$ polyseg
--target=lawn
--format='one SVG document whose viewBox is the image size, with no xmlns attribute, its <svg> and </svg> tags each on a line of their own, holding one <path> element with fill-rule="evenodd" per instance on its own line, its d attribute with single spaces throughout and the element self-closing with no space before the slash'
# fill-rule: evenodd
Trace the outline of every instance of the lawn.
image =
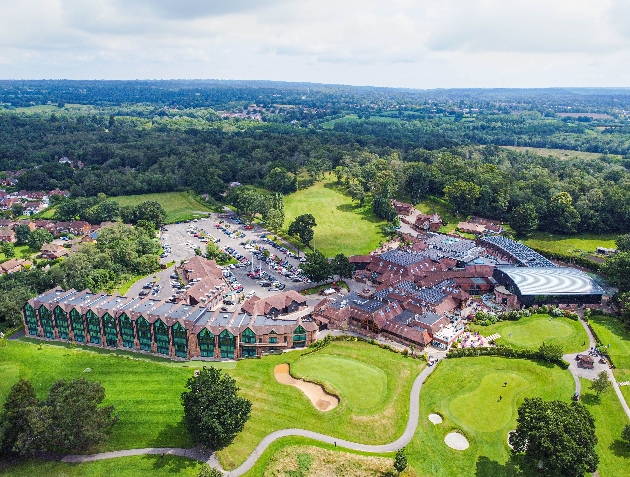
<svg viewBox="0 0 630 477">
<path fill-rule="evenodd" d="M 20 245 L 14 247 L 15 257 L 11 258 L 28 259 L 30 258 L 37 253 L 37 251 L 33 250 L 27 245 Z M 4 262 L 4 261 L 8 260 L 4 253 L 0 253 L 0 262 Z"/>
<path fill-rule="evenodd" d="M 595 253 L 596 247 L 616 248 L 615 240 L 617 235 L 611 234 L 605 235 L 587 234 L 583 234 L 571 236 L 564 236 L 541 232 L 535 232 L 530 238 L 521 241 L 526 245 L 539 250 L 560 253 L 578 255 Z"/>
<path fill-rule="evenodd" d="M 445 200 L 435 197 L 428 197 L 414 206 L 423 214 L 433 214 L 437 212 L 440 216 L 445 224 L 439 230 L 440 233 L 449 233 L 454 231 L 460 221 L 465 221 L 468 217 L 452 215 L 451 206 Z"/>
<path fill-rule="evenodd" d="M 581 378 L 583 392 L 582 401 L 595 418 L 596 433 L 598 440 L 596 451 L 600 459 L 598 470 L 600 477 L 630 477 L 630 468 L 628 464 L 630 457 L 630 448 L 620 440 L 621 432 L 625 424 L 630 424 L 626 417 L 615 392 L 611 390 L 597 398 L 592 391 L 587 391 L 590 387 L 590 381 Z"/>
<path fill-rule="evenodd" d="M 543 342 L 561 345 L 565 354 L 583 351 L 588 347 L 588 338 L 583 326 L 577 321 L 566 318 L 552 318 L 546 314 L 536 314 L 529 317 L 524 317 L 517 321 L 504 321 L 488 326 L 472 325 L 471 330 L 480 332 L 484 337 L 497 333 L 502 336 L 495 343 L 518 348 L 527 348 L 534 349 L 539 347 Z"/>
<path fill-rule="evenodd" d="M 589 322 L 599 338 L 604 345 L 610 344 L 608 351 L 614 364 L 616 367 L 613 372 L 617 381 L 620 382 L 630 381 L 630 333 L 623 326 L 622 322 L 616 318 L 597 315 L 593 315 L 589 320 Z M 620 388 L 627 402 L 630 404 L 630 386 L 621 386 Z"/>
<path fill-rule="evenodd" d="M 252 415 L 241 434 L 237 436 L 233 444 L 218 454 L 224 468 L 231 469 L 242 463 L 261 439 L 270 432 L 281 429 L 294 427 L 307 429 L 362 443 L 386 443 L 394 440 L 401 435 L 406 424 L 411 385 L 423 367 L 423 362 L 365 343 L 352 341 L 348 342 L 334 342 L 312 356 L 321 356 L 325 359 L 340 359 L 356 369 L 377 368 L 370 371 L 376 374 L 384 373 L 386 377 L 385 390 L 378 403 L 368 411 L 356 412 L 351 406 L 358 402 L 354 390 L 350 399 L 342 395 L 339 406 L 328 412 L 319 412 L 301 391 L 294 387 L 278 383 L 273 374 L 274 365 L 287 362 L 293 366 L 302 359 L 302 350 L 269 357 L 260 360 L 244 360 L 239 362 L 235 370 L 229 372 L 235 377 L 243 395 L 253 402 Z M 350 374 L 341 375 L 336 373 L 331 375 L 338 390 L 353 390 L 353 380 L 359 378 Z"/>
<path fill-rule="evenodd" d="M 525 397 L 539 396 L 545 399 L 570 399 L 574 390 L 574 383 L 570 373 L 554 366 L 539 364 L 531 361 L 490 357 L 445 359 L 423 385 L 420 401 L 420 422 L 413 440 L 406 448 L 409 463 L 421 476 L 444 477 L 451 476 L 506 477 L 515 475 L 509 461 L 510 453 L 507 444 L 507 433 L 515 427 L 518 407 Z M 466 451 L 456 451 L 449 448 L 443 442 L 445 435 L 455 429 L 463 432 L 471 445 Z M 439 413 L 444 419 L 442 424 L 434 425 L 427 419 L 429 413 Z"/>
<path fill-rule="evenodd" d="M 187 192 L 168 192 L 166 193 L 160 193 L 136 195 L 111 197 L 111 199 L 116 201 L 122 206 L 135 206 L 146 201 L 156 201 L 160 203 L 167 213 L 166 223 L 171 223 L 188 220 L 205 215 L 212 211 L 209 207 L 197 201 L 193 195 Z"/>
<path fill-rule="evenodd" d="M 285 229 L 298 215 L 307 214 L 312 214 L 315 218 L 317 225 L 314 229 L 314 239 L 312 245 L 327 257 L 342 253 L 348 256 L 358 254 L 366 254 L 378 247 L 379 243 L 385 240 L 380 228 L 386 223 L 373 215 L 370 204 L 366 200 L 366 205 L 361 207 L 335 185 L 331 176 L 310 187 L 286 196 L 284 200 L 285 220 Z"/>
<path fill-rule="evenodd" d="M 201 467 L 200 463 L 189 459 L 175 456 L 168 456 L 163 457 L 156 455 L 152 456 L 139 456 L 110 459 L 88 463 L 76 464 L 31 460 L 4 468 L 0 465 L 0 477 L 31 477 L 35 476 L 58 477 L 135 477 L 139 476 L 164 477 L 175 475 L 183 477 L 197 477 Z"/>
<path fill-rule="evenodd" d="M 334 342 L 314 355 L 340 360 L 356 369 L 367 369 L 380 379 L 381 386 L 377 398 L 371 400 L 371 407 L 358 414 L 352 406 L 361 406 L 352 382 L 355 376 L 334 374 L 330 384 L 350 393 L 350 398 L 343 397 L 339 406 L 326 414 L 317 410 L 298 388 L 279 384 L 272 373 L 275 365 L 285 362 L 296 363 L 307 350 L 301 350 L 260 359 L 218 364 L 235 378 L 243 395 L 253 402 L 252 415 L 245 428 L 232 445 L 219 453 L 223 467 L 233 468 L 242 462 L 265 435 L 275 430 L 291 427 L 305 428 L 360 442 L 383 443 L 396 439 L 402 432 L 406 424 L 411 384 L 424 366 L 421 362 L 366 343 L 352 342 Z M 84 378 L 101 382 L 106 389 L 106 404 L 113 404 L 121 420 L 115 426 L 108 443 L 97 451 L 149 447 L 191 447 L 192 443 L 182 423 L 183 413 L 179 398 L 187 380 L 195 369 L 207 364 L 199 361 L 173 363 L 163 359 L 123 352 L 48 344 L 40 345 L 26 341 L 6 341 L 6 346 L 0 348 L 0 375 L 4 378 L 0 384 L 0 405 L 11 387 L 21 377 L 32 381 L 38 395 L 41 399 L 55 380 Z M 93 369 L 88 373 L 83 372 L 87 368 Z"/>
<path fill-rule="evenodd" d="M 294 363 L 291 369 L 292 373 L 295 377 L 301 377 L 307 380 L 323 384 L 327 391 L 341 397 L 346 403 L 348 408 L 359 413 L 372 412 L 379 407 L 387 396 L 387 375 L 383 370 L 373 365 L 341 356 L 337 356 L 324 353 L 319 353 L 306 356 Z"/>
<path fill-rule="evenodd" d="M 529 151 L 544 156 L 551 156 L 563 159 L 573 158 L 588 159 L 599 159 L 603 154 L 580 151 L 557 149 L 538 148 L 525 146 L 502 146 L 502 147 L 520 152 Z M 608 157 L 620 158 L 622 156 L 611 154 Z"/>
</svg>

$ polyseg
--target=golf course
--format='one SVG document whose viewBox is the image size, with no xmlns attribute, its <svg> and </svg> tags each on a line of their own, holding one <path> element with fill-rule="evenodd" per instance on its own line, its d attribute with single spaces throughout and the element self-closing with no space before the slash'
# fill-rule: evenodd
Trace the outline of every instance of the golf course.
<svg viewBox="0 0 630 477">
<path fill-rule="evenodd" d="M 336 186 L 332 176 L 328 176 L 325 180 L 319 181 L 312 186 L 284 197 L 285 229 L 298 216 L 304 214 L 313 214 L 317 225 L 314 229 L 314 239 L 312 245 L 326 257 L 342 253 L 348 256 L 358 254 L 366 254 L 378 247 L 380 241 L 385 241 L 380 227 L 386 223 L 373 215 L 371 204 L 367 200 L 363 207 L 352 200 L 341 188 Z"/>
<path fill-rule="evenodd" d="M 553 318 L 546 314 L 535 314 L 529 317 L 524 317 L 516 321 L 503 321 L 489 326 L 471 325 L 471 329 L 480 333 L 484 336 L 498 334 L 502 337 L 496 340 L 496 344 L 509 346 L 515 348 L 525 348 L 534 349 L 539 347 L 543 342 L 561 346 L 564 353 L 574 353 L 584 350 L 588 341 L 586 333 L 579 322 L 565 317 Z"/>
</svg>

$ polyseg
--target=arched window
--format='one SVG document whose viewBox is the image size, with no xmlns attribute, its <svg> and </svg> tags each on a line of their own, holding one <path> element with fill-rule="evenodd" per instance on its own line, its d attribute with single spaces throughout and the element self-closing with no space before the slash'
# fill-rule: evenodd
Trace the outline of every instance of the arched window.
<svg viewBox="0 0 630 477">
<path fill-rule="evenodd" d="M 106 342 L 107 346 L 112 347 L 118 347 L 118 337 L 116 319 L 109 314 L 110 313 L 105 313 L 102 318 L 102 322 L 103 328 L 105 334 Z"/>
<path fill-rule="evenodd" d="M 254 332 L 249 328 L 247 328 L 242 332 L 241 337 L 241 342 L 249 344 L 256 343 L 256 336 Z"/>
<path fill-rule="evenodd" d="M 187 358 L 188 352 L 187 331 L 178 321 L 173 325 L 172 330 L 173 342 L 175 350 L 175 356 L 183 358 Z"/>
<path fill-rule="evenodd" d="M 159 319 L 154 323 L 155 340 L 157 345 L 157 352 L 160 354 L 169 354 L 169 343 L 168 328 L 166 324 Z"/>
<path fill-rule="evenodd" d="M 135 337 L 134 335 L 133 324 L 130 318 L 124 313 L 119 316 L 118 322 L 119 321 L 121 335 L 122 339 L 123 347 L 130 348 L 134 348 L 134 341 Z"/>
<path fill-rule="evenodd" d="M 304 347 L 306 344 L 307 334 L 306 336 L 306 331 L 300 324 L 293 332 L 293 347 L 297 348 L 300 347 Z"/>
<path fill-rule="evenodd" d="M 89 338 L 90 343 L 101 344 L 101 330 L 98 316 L 91 310 L 86 311 L 86 319 L 88 327 Z"/>
<path fill-rule="evenodd" d="M 151 327 L 147 320 L 142 316 L 138 318 L 136 323 L 138 338 L 140 345 L 140 349 L 146 351 L 150 351 L 152 338 Z"/>
<path fill-rule="evenodd" d="M 213 334 L 207 329 L 203 329 L 198 335 L 198 341 L 202 357 L 214 357 L 214 350 L 215 338 Z"/>
<path fill-rule="evenodd" d="M 68 322 L 67 315 L 63 309 L 59 305 L 54 308 L 54 312 L 55 322 L 57 325 L 58 335 L 60 339 L 69 340 L 68 326 Z"/>
<path fill-rule="evenodd" d="M 70 312 L 70 320 L 71 326 L 74 336 L 75 343 L 76 342 L 82 343 L 85 342 L 85 327 L 82 314 L 73 307 Z"/>
<path fill-rule="evenodd" d="M 37 315 L 34 308 L 30 304 L 26 303 L 24 307 L 24 311 L 27 328 L 29 334 L 33 336 L 37 336 L 38 332 L 38 324 Z"/>
<path fill-rule="evenodd" d="M 235 336 L 227 330 L 223 330 L 219 336 L 219 343 L 221 358 L 234 359 L 235 341 Z"/>
<path fill-rule="evenodd" d="M 54 337 L 54 319 L 50 311 L 46 307 L 42 305 L 39 309 L 40 320 L 44 333 L 44 337 L 51 339 L 55 338 Z"/>
</svg>

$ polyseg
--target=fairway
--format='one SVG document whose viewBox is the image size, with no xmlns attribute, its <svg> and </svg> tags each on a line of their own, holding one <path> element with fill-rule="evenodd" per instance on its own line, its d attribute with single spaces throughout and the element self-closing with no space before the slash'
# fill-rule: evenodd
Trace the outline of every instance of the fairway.
<svg viewBox="0 0 630 477">
<path fill-rule="evenodd" d="M 172 223 L 192 219 L 196 217 L 204 216 L 212 210 L 200 203 L 188 192 L 169 192 L 167 193 L 160 193 L 136 195 L 111 197 L 111 199 L 119 203 L 120 206 L 135 206 L 146 201 L 158 201 L 167 213 L 166 223 Z"/>
<path fill-rule="evenodd" d="M 366 205 L 361 207 L 334 185 L 331 176 L 308 188 L 289 195 L 284 198 L 285 219 L 284 228 L 288 228 L 289 224 L 299 215 L 312 213 L 318 225 L 314 228 L 314 239 L 311 245 L 327 257 L 342 253 L 348 256 L 358 254 L 366 254 L 378 247 L 380 241 L 385 240 L 380 227 L 386 223 L 373 215 L 370 204 L 366 200 Z"/>
<path fill-rule="evenodd" d="M 615 241 L 618 235 L 612 234 L 603 235 L 587 234 L 582 234 L 571 236 L 556 235 L 537 231 L 528 238 L 521 241 L 526 245 L 544 251 L 574 255 L 578 256 L 584 254 L 595 253 L 596 248 L 599 246 L 607 248 L 616 248 Z"/>
<path fill-rule="evenodd" d="M 480 333 L 485 337 L 497 333 L 502 337 L 495 343 L 518 348 L 537 349 L 543 342 L 556 344 L 562 347 L 564 354 L 584 351 L 588 345 L 588 339 L 585 331 L 579 322 L 566 318 L 552 318 L 546 314 L 536 314 L 529 317 L 524 317 L 517 321 L 504 321 L 488 326 L 472 325 L 471 329 Z"/>
<path fill-rule="evenodd" d="M 387 395 L 387 376 L 383 370 L 375 366 L 344 357 L 325 354 L 319 354 L 307 355 L 293 364 L 294 374 L 302 378 L 322 384 L 326 390 L 338 396 L 341 400 L 345 400 L 349 409 L 360 412 L 367 412 L 380 405 Z"/>
<path fill-rule="evenodd" d="M 574 382 L 569 372 L 554 366 L 547 366 L 526 360 L 491 357 L 444 359 L 424 384 L 420 398 L 420 422 L 413 440 L 406 448 L 409 463 L 420 476 L 429 475 L 437 477 L 464 476 L 512 476 L 509 460 L 510 453 L 507 444 L 507 433 L 515 427 L 518 407 L 525 397 L 539 396 L 547 400 L 554 399 L 569 400 L 574 390 Z M 471 444 L 466 451 L 452 450 L 443 443 L 444 436 L 453 430 L 461 431 Z M 445 421 L 441 424 L 435 425 L 428 421 L 428 415 L 435 412 L 440 414 Z"/>
<path fill-rule="evenodd" d="M 615 366 L 613 372 L 618 382 L 630 381 L 630 334 L 619 319 L 612 317 L 608 317 L 597 315 L 592 315 L 589 322 L 604 346 L 610 345 L 607 350 Z M 630 386 L 621 386 L 620 388 L 627 402 L 630 404 Z"/>
<path fill-rule="evenodd" d="M 323 413 L 314 408 L 306 396 L 298 389 L 278 383 L 273 374 L 274 367 L 281 363 L 295 364 L 308 350 L 300 350 L 255 360 L 243 360 L 236 363 L 205 363 L 200 361 L 177 363 L 161 360 L 148 361 L 150 357 L 118 351 L 114 354 L 105 350 L 86 350 L 45 343 L 41 345 L 19 341 L 3 341 L 7 344 L 0 348 L 0 372 L 4 379 L 0 383 L 0 405 L 4 400 L 11 386 L 20 378 L 31 379 L 39 398 L 43 398 L 53 382 L 61 378 L 72 379 L 84 378 L 102 383 L 106 393 L 106 404 L 112 404 L 120 418 L 108 442 L 96 451 L 151 447 L 193 447 L 182 421 L 183 413 L 180 396 L 194 370 L 206 365 L 218 365 L 235 378 L 241 394 L 252 401 L 252 414 L 243 432 L 238 435 L 233 444 L 218 453 L 224 468 L 231 469 L 242 463 L 264 436 L 275 430 L 297 427 L 337 436 L 354 441 L 377 444 L 396 440 L 406 425 L 409 406 L 409 395 L 413 381 L 424 367 L 422 362 L 366 343 L 350 341 L 335 342 L 313 355 L 352 364 L 355 369 L 369 372 L 377 383 L 386 384 L 377 391 L 371 391 L 369 402 L 372 407 L 359 412 L 345 401 L 329 412 Z M 353 405 L 362 406 L 357 396 L 359 391 L 346 382 L 349 377 L 333 372 L 330 385 L 346 386 Z"/>
</svg>

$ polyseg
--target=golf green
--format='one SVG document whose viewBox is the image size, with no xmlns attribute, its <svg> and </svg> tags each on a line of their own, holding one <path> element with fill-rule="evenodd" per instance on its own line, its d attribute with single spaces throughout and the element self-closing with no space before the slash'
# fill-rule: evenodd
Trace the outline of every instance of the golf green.
<svg viewBox="0 0 630 477">
<path fill-rule="evenodd" d="M 387 396 L 387 375 L 383 370 L 369 364 L 346 357 L 326 354 L 312 354 L 304 357 L 294 363 L 291 368 L 294 374 L 308 380 L 320 383 L 329 391 L 338 396 L 341 400 L 345 400 L 349 409 L 360 412 L 369 411 L 382 403 Z"/>
<path fill-rule="evenodd" d="M 507 433 L 515 428 L 518 408 L 526 397 L 541 397 L 546 400 L 558 399 L 568 401 L 574 392 L 574 382 L 569 372 L 558 367 L 526 360 L 495 357 L 444 359 L 425 382 L 420 395 L 420 420 L 416 434 L 406 449 L 409 462 L 419 476 L 448 477 L 455 475 L 463 477 L 496 476 L 504 477 L 516 475 L 510 461 L 510 450 L 507 444 Z M 464 433 L 471 446 L 462 452 L 448 448 L 444 442 L 444 437 L 453 430 Z M 435 425 L 428 420 L 429 413 L 439 413 L 443 418 L 443 423 Z"/>
<path fill-rule="evenodd" d="M 570 353 L 582 351 L 586 349 L 588 341 L 586 333 L 579 322 L 566 318 L 553 318 L 545 314 L 536 314 L 529 317 L 524 317 L 517 321 L 504 321 L 488 326 L 475 325 L 471 327 L 474 331 L 479 331 L 484 337 L 497 333 L 502 337 L 495 342 L 517 348 L 538 348 L 543 342 L 556 344 L 562 347 L 564 353 Z"/>
</svg>

